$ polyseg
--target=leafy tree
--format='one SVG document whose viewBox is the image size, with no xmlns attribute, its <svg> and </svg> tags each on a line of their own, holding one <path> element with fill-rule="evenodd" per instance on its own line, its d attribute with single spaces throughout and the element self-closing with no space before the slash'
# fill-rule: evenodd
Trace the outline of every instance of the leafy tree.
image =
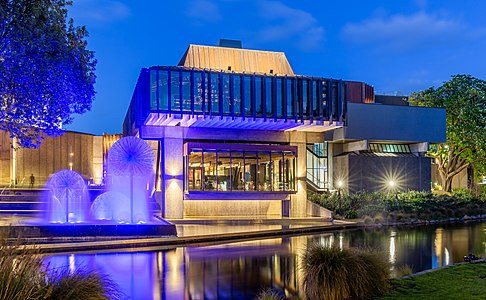
<svg viewBox="0 0 486 300">
<path fill-rule="evenodd" d="M 441 183 L 444 190 L 450 192 L 452 188 L 452 180 L 457 174 L 471 166 L 478 170 L 484 170 L 486 155 L 486 81 L 475 78 L 469 75 L 454 75 L 451 79 L 438 88 L 432 87 L 426 90 L 412 94 L 410 100 L 414 105 L 433 107 L 441 107 L 446 109 L 446 136 L 447 140 L 446 144 L 432 145 L 429 155 L 435 159 L 441 179 Z"/>
<path fill-rule="evenodd" d="M 88 33 L 85 27 L 76 27 L 72 19 L 67 20 L 67 8 L 73 2 L 64 0 L 0 0 L 0 129 L 9 132 L 10 136 L 16 139 L 20 147 L 39 147 L 44 134 L 54 136 L 62 134 L 62 126 L 71 122 L 73 113 L 83 113 L 90 110 L 95 93 L 94 89 L 96 60 L 94 58 L 94 52 L 88 50 L 86 39 Z"/>
</svg>

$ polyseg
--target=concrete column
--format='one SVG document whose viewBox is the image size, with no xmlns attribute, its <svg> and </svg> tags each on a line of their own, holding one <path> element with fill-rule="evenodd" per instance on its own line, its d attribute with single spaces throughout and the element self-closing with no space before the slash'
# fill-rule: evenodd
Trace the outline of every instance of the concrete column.
<svg viewBox="0 0 486 300">
<path fill-rule="evenodd" d="M 160 202 L 162 210 L 163 217 L 175 219 L 183 218 L 184 205 L 183 204 L 183 141 L 182 137 L 165 137 L 161 143 L 162 150 L 161 169 L 162 180 L 161 184 L 162 190 Z"/>
<path fill-rule="evenodd" d="M 307 197 L 306 168 L 306 132 L 292 131 L 290 134 L 290 146 L 297 146 L 297 151 L 298 151 L 296 175 L 297 181 L 297 194 L 291 196 L 290 209 L 290 218 L 299 218 L 306 217 L 307 207 Z"/>
</svg>

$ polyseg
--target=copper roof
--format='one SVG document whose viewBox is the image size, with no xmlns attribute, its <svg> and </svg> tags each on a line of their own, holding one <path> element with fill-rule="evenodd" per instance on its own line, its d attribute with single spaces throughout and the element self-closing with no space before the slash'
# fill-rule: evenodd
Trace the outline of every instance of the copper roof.
<svg viewBox="0 0 486 300">
<path fill-rule="evenodd" d="M 178 65 L 186 67 L 206 69 L 229 70 L 230 66 L 232 71 L 250 73 L 266 73 L 268 74 L 272 72 L 276 75 L 294 75 L 293 71 L 284 53 L 267 51 L 232 48 L 212 46 L 204 46 L 191 44 L 180 61 Z"/>
</svg>

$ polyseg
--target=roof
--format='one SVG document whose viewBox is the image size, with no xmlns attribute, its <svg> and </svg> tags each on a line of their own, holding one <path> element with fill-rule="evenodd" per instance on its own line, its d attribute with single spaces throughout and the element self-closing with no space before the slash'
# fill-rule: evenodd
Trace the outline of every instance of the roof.
<svg viewBox="0 0 486 300">
<path fill-rule="evenodd" d="M 178 65 L 191 68 L 229 70 L 237 72 L 254 73 L 272 73 L 276 75 L 295 75 L 284 53 L 268 51 L 243 49 L 223 47 L 195 45 L 190 44 L 184 55 L 181 59 Z"/>
</svg>

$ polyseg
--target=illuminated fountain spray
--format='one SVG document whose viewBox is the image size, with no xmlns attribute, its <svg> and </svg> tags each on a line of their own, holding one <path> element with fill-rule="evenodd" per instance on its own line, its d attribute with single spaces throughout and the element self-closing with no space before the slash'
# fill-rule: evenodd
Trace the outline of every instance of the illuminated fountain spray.
<svg viewBox="0 0 486 300">
<path fill-rule="evenodd" d="M 89 201 L 89 197 L 85 181 L 77 172 L 70 170 L 63 170 L 54 174 L 49 180 L 46 185 L 48 192 L 47 210 L 46 211 L 47 215 L 46 218 L 48 222 L 55 223 L 78 223 L 86 221 L 88 217 Z"/>
<path fill-rule="evenodd" d="M 109 191 L 97 197 L 94 202 L 91 209 L 93 214 L 96 219 L 112 220 L 119 223 L 145 223 L 150 221 L 151 217 L 151 212 L 148 206 L 147 195 L 148 186 L 152 179 L 154 158 L 152 150 L 148 144 L 139 138 L 130 136 L 118 140 L 111 148 L 108 153 L 107 163 L 108 177 L 107 183 Z"/>
</svg>

